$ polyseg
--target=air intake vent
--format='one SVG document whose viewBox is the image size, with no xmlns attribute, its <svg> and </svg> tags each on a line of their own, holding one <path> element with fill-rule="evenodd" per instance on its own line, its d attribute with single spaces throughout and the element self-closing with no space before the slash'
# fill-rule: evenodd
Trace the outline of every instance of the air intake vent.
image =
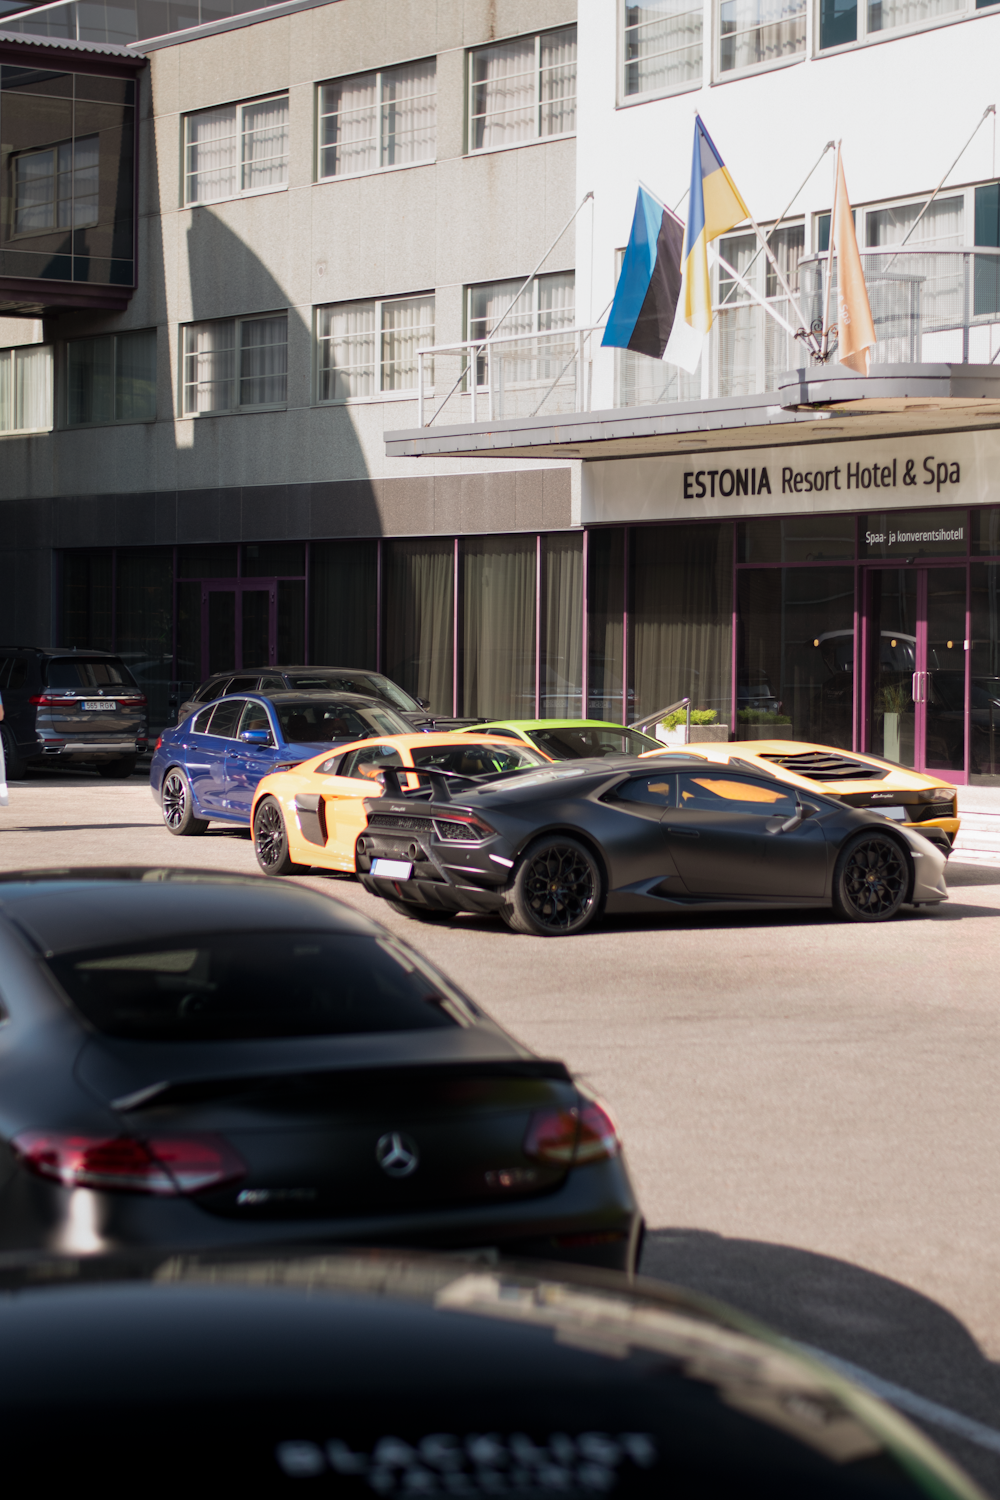
<svg viewBox="0 0 1000 1500">
<path fill-rule="evenodd" d="M 433 824 L 431 819 L 398 815 L 376 813 L 370 816 L 368 822 L 368 828 L 386 829 L 401 832 L 430 834 L 433 830 Z"/>
<path fill-rule="evenodd" d="M 785 755 L 769 753 L 760 757 L 805 778 L 823 782 L 853 780 L 882 780 L 888 776 L 890 769 L 866 764 L 836 753 L 816 751 Z"/>
</svg>

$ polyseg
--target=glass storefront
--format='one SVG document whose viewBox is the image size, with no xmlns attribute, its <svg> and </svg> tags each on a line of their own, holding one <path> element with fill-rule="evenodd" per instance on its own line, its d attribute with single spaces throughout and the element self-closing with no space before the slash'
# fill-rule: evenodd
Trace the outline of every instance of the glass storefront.
<svg viewBox="0 0 1000 1500">
<path fill-rule="evenodd" d="M 1000 508 L 599 527 L 583 532 L 68 551 L 61 559 L 61 644 L 123 652 L 148 689 L 153 725 L 169 722 L 171 705 L 209 672 L 296 661 L 380 669 L 440 713 L 509 717 L 591 717 L 629 723 L 687 696 L 735 738 L 802 740 L 865 750 L 957 782 L 1000 783 Z"/>
</svg>

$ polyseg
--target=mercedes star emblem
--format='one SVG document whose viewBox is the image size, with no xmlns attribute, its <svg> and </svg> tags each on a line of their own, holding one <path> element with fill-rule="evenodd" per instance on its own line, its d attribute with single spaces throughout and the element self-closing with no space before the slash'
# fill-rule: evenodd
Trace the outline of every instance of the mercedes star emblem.
<svg viewBox="0 0 1000 1500">
<path fill-rule="evenodd" d="M 377 1142 L 375 1152 L 378 1163 L 384 1172 L 390 1176 L 400 1178 L 408 1176 L 417 1168 L 419 1161 L 419 1154 L 416 1144 L 408 1137 L 398 1132 L 394 1131 L 382 1135 Z"/>
</svg>

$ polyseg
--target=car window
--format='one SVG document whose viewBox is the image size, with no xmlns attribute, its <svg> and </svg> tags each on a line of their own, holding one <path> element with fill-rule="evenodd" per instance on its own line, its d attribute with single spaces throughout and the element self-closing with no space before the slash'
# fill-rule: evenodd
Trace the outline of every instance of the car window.
<svg viewBox="0 0 1000 1500">
<path fill-rule="evenodd" d="M 209 727 L 208 734 L 225 738 L 235 738 L 245 700 L 227 698 L 215 705 Z"/>
<path fill-rule="evenodd" d="M 6 686 L 12 690 L 24 688 L 27 680 L 28 664 L 27 658 L 13 658 L 8 681 Z"/>
<path fill-rule="evenodd" d="M 200 734 L 207 734 L 209 731 L 209 725 L 214 709 L 214 704 L 200 711 L 194 721 L 193 727 L 193 731 Z"/>
<path fill-rule="evenodd" d="M 649 750 L 661 748 L 659 742 L 639 732 L 623 728 L 596 728 L 579 726 L 527 731 L 531 741 L 546 754 L 560 760 L 567 759 L 601 757 L 624 754 L 637 755 Z"/>
<path fill-rule="evenodd" d="M 228 684 L 225 690 L 225 695 L 256 691 L 259 679 L 259 674 L 255 674 L 234 677 Z"/>
<path fill-rule="evenodd" d="M 666 808 L 675 806 L 676 790 L 676 777 L 660 772 L 654 775 L 647 775 L 630 778 L 616 788 L 613 794 L 615 800 L 620 801 L 638 803 Z"/>
<path fill-rule="evenodd" d="M 114 659 L 74 656 L 48 658 L 44 666 L 45 681 L 47 687 L 65 689 L 124 686 L 135 687 L 135 681 L 123 663 Z"/>
<path fill-rule="evenodd" d="M 259 691 L 279 691 L 285 688 L 286 684 L 281 676 L 265 676 L 260 679 Z"/>
<path fill-rule="evenodd" d="M 268 735 L 268 743 L 273 745 L 274 740 L 270 722 L 266 708 L 261 704 L 248 702 L 242 716 L 238 733 L 241 734 L 245 731 L 265 731 Z"/>
<path fill-rule="evenodd" d="M 228 679 L 213 678 L 202 684 L 193 696 L 193 702 L 205 702 L 223 696 Z"/>
<path fill-rule="evenodd" d="M 412 727 L 399 717 L 388 705 L 381 707 L 376 705 L 360 707 L 316 696 L 297 703 L 279 702 L 276 709 L 283 737 L 289 743 L 326 743 L 357 740 L 412 732 Z"/>
<path fill-rule="evenodd" d="M 523 745 L 500 746 L 459 739 L 456 743 L 445 746 L 414 747 L 411 751 L 414 766 L 438 768 L 461 775 L 473 776 L 509 773 L 544 764 L 543 756 Z"/>
<path fill-rule="evenodd" d="M 390 679 L 380 673 L 365 674 L 365 679 L 370 685 L 364 690 L 384 699 L 403 712 L 421 712 L 421 706 L 410 694 Z"/>
<path fill-rule="evenodd" d="M 402 767 L 403 761 L 395 747 L 377 744 L 354 752 L 346 759 L 341 774 L 353 778 L 377 779 L 380 770 L 386 767 Z"/>
<path fill-rule="evenodd" d="M 493 737 L 507 738 L 523 743 L 521 735 L 518 731 L 503 727 L 499 727 L 485 726 L 481 732 L 485 733 Z"/>
<path fill-rule="evenodd" d="M 691 775 L 681 773 L 678 778 L 678 807 L 692 811 L 708 811 L 766 816 L 794 816 L 796 809 L 795 793 L 770 783 L 758 782 L 749 779 L 707 775 Z"/>
<path fill-rule="evenodd" d="M 50 966 L 75 1007 L 95 1029 L 107 1036 L 160 1042 L 346 1035 L 452 1027 L 472 1024 L 479 1014 L 427 962 L 391 939 L 301 931 L 180 936 L 157 945 L 122 945 L 97 953 L 90 951 L 51 959 Z"/>
</svg>

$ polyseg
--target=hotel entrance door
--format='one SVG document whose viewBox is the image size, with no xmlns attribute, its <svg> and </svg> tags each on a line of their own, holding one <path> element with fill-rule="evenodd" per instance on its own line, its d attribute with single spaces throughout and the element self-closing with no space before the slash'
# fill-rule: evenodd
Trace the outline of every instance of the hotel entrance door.
<svg viewBox="0 0 1000 1500">
<path fill-rule="evenodd" d="M 967 574 L 965 566 L 917 567 L 874 568 L 868 571 L 864 674 L 862 684 L 867 749 L 911 769 L 938 773 L 958 785 L 966 782 Z"/>
<path fill-rule="evenodd" d="M 203 677 L 227 671 L 265 667 L 276 662 L 276 581 L 254 578 L 205 581 L 202 586 L 202 607 Z"/>
</svg>

